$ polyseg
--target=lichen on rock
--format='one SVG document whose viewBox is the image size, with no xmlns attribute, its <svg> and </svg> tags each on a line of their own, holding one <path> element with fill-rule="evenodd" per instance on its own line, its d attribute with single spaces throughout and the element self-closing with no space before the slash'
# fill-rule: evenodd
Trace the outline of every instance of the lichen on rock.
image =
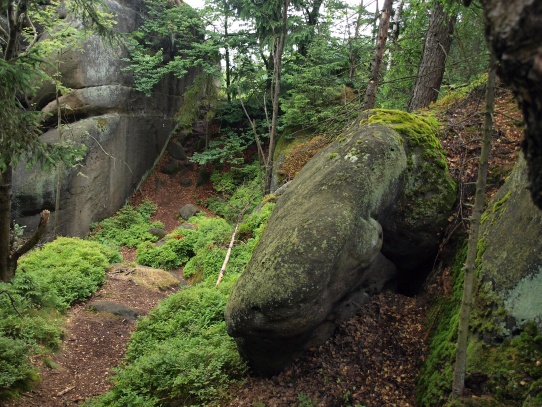
<svg viewBox="0 0 542 407">
<path fill-rule="evenodd" d="M 283 195 L 278 199 L 274 212 L 246 270 L 234 288 L 226 309 L 228 332 L 236 338 L 240 351 L 259 373 L 273 373 L 279 370 L 302 350 L 326 340 L 334 330 L 336 325 L 350 316 L 373 294 L 378 292 L 399 273 L 405 272 L 427 260 L 436 250 L 440 234 L 455 199 L 455 191 L 445 167 L 435 164 L 434 157 L 440 154 L 427 155 L 419 152 L 435 148 L 420 135 L 409 149 L 407 140 L 390 125 L 358 121 L 345 131 L 342 137 L 321 151 L 299 172 Z M 422 215 L 413 216 L 415 200 L 407 197 L 418 195 L 417 189 L 426 188 L 429 180 L 422 178 L 430 173 L 438 188 L 428 187 L 430 192 L 423 192 L 427 198 L 442 200 L 446 205 L 433 205 Z M 423 171 L 427 162 L 433 171 Z M 434 132 L 433 128 L 427 125 L 425 130 Z"/>
</svg>

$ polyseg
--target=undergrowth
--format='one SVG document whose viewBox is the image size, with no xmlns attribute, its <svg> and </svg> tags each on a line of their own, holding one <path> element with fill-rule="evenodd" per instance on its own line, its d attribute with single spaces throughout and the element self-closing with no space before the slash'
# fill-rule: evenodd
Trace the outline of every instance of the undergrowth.
<svg viewBox="0 0 542 407">
<path fill-rule="evenodd" d="M 151 222 L 151 217 L 158 207 L 151 201 L 147 200 L 137 207 L 126 205 L 122 208 L 112 217 L 106 219 L 97 224 L 91 225 L 91 230 L 90 239 L 103 243 L 118 247 L 122 246 L 135 247 L 139 244 L 145 241 L 153 242 L 157 240 L 157 237 L 147 231 L 151 228 L 163 228 L 162 222 Z"/>
<path fill-rule="evenodd" d="M 467 252 L 467 244 L 462 249 L 458 251 L 449 277 L 453 284 L 451 292 L 447 294 L 443 293 L 435 302 L 428 313 L 429 328 L 433 331 L 428 341 L 429 347 L 428 356 L 421 369 L 417 382 L 417 400 L 420 406 L 429 407 L 442 404 L 450 393 L 453 376 L 453 365 L 455 361 L 457 334 L 459 319 L 459 310 L 462 296 L 463 284 L 463 266 Z"/>
<path fill-rule="evenodd" d="M 232 286 L 244 269 L 272 211 L 274 203 L 267 204 L 245 216 L 239 230 L 238 240 L 234 247 L 222 282 L 216 287 L 216 283 L 234 227 L 224 219 L 200 214 L 189 219 L 193 229 L 179 228 L 167 236 L 164 244 L 160 246 L 140 245 L 138 249 L 138 260 L 151 262 L 165 255 L 172 265 L 176 262 L 182 264 L 189 257 L 183 272 L 194 284 L 162 301 L 147 317 L 140 320 L 130 340 L 125 358 L 112 380 L 114 385 L 111 391 L 95 399 L 87 401 L 87 407 L 170 406 L 213 406 L 222 404 L 230 388 L 241 381 L 247 368 L 238 354 L 234 340 L 227 335 L 224 317 L 224 311 Z M 167 257 L 178 249 L 178 256 Z"/>
<path fill-rule="evenodd" d="M 21 259 L 14 279 L 9 283 L 0 283 L 0 399 L 15 397 L 21 392 L 28 390 L 39 378 L 36 368 L 30 363 L 29 358 L 33 356 L 44 356 L 58 348 L 62 335 L 63 314 L 72 304 L 86 299 L 104 282 L 106 269 L 111 261 L 118 261 L 119 253 L 104 245 L 76 238 L 59 238 L 40 249 L 34 250 Z"/>
</svg>

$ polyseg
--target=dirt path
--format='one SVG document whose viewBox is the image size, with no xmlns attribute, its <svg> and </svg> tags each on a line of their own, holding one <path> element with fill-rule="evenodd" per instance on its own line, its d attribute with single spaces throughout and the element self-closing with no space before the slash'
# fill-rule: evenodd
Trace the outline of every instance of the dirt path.
<svg viewBox="0 0 542 407">
<path fill-rule="evenodd" d="M 67 316 L 64 339 L 59 352 L 51 356 L 49 368 L 39 361 L 41 382 L 31 391 L 27 393 L 19 400 L 0 403 L 1 407 L 25 407 L 29 406 L 50 407 L 75 406 L 90 397 L 102 394 L 110 388 L 109 378 L 113 375 L 112 370 L 122 360 L 130 334 L 135 328 L 136 321 L 133 312 L 145 316 L 162 299 L 179 289 L 179 284 L 161 291 L 142 284 L 133 275 L 133 268 L 129 264 L 135 260 L 135 250 L 122 249 L 125 265 L 118 265 L 107 272 L 107 282 L 86 303 L 77 305 L 70 309 Z M 130 202 L 135 205 L 148 198 L 158 205 L 158 210 L 153 219 L 161 221 L 168 232 L 176 228 L 182 221 L 175 215 L 185 204 L 202 202 L 213 193 L 210 185 L 196 187 L 198 174 L 196 169 L 189 166 L 175 174 L 169 175 L 161 173 L 159 169 L 164 166 L 169 158 L 166 153 L 156 171 L 146 180 Z M 112 303 L 127 307 L 133 311 L 126 316 L 114 315 L 108 312 L 96 312 L 88 307 L 98 301 Z M 175 274 L 180 278 L 181 274 L 178 270 Z"/>
<path fill-rule="evenodd" d="M 171 287 L 161 291 L 141 283 L 130 275 L 132 268 L 124 264 L 111 268 L 107 273 L 107 282 L 85 303 L 74 306 L 68 313 L 64 339 L 60 351 L 51 357 L 49 367 L 42 365 L 40 369 L 42 380 L 34 390 L 24 395 L 22 399 L 5 403 L 5 407 L 20 407 L 33 406 L 48 407 L 75 406 L 85 399 L 106 392 L 111 386 L 108 380 L 112 374 L 111 369 L 118 365 L 124 355 L 127 341 L 135 327 L 135 314 L 145 315 L 161 300 L 179 288 L 179 284 L 170 281 Z M 124 315 L 115 315 L 109 312 L 97 312 L 92 309 L 93 304 L 105 303 L 129 308 L 118 307 Z M 146 271 L 152 274 L 152 268 Z"/>
</svg>

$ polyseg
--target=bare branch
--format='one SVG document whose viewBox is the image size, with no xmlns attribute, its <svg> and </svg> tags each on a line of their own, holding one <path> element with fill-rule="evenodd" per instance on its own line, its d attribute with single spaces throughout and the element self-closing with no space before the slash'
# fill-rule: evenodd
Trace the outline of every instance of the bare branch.
<svg viewBox="0 0 542 407">
<path fill-rule="evenodd" d="M 0 294 L 4 293 L 5 294 L 9 297 L 11 304 L 13 308 L 19 316 L 20 317 L 22 318 L 23 316 L 18 310 L 15 305 L 15 302 L 11 294 L 6 290 L 2 290 L 1 289 Z"/>
<path fill-rule="evenodd" d="M 24 254 L 26 253 L 36 245 L 43 235 L 46 229 L 50 214 L 50 211 L 46 210 L 43 210 L 40 215 L 40 221 L 38 226 L 34 233 L 29 240 L 28 240 L 18 249 L 10 256 L 10 261 L 12 264 L 16 264 L 18 259 Z"/>
</svg>

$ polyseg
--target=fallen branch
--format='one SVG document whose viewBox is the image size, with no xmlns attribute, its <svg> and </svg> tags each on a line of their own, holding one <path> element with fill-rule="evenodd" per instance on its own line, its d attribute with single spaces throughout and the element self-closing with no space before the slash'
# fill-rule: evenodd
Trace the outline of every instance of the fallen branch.
<svg viewBox="0 0 542 407">
<path fill-rule="evenodd" d="M 12 306 L 21 319 L 23 316 L 18 310 L 15 305 L 15 302 L 11 294 L 6 290 L 2 290 L 1 289 L 0 294 L 6 294 L 9 298 Z"/>
<path fill-rule="evenodd" d="M 17 260 L 24 254 L 34 247 L 39 241 L 45 232 L 48 221 L 51 212 L 47 210 L 43 210 L 40 215 L 40 221 L 38 226 L 31 238 L 27 240 L 24 244 L 11 255 L 10 261 L 13 265 L 17 265 Z"/>
<path fill-rule="evenodd" d="M 233 232 L 231 238 L 226 255 L 225 259 L 222 266 L 215 286 L 218 286 L 222 280 L 225 273 L 226 268 L 230 258 L 232 249 L 234 244 L 239 227 L 243 217 L 251 202 L 250 200 L 245 206 L 239 215 Z"/>
</svg>

